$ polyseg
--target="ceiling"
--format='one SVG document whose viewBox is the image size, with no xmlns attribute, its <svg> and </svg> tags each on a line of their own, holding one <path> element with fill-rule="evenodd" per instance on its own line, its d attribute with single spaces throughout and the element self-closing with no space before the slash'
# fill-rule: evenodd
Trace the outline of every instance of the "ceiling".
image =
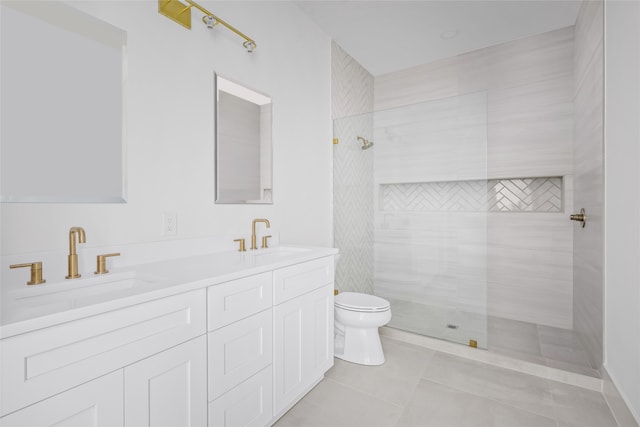
<svg viewBox="0 0 640 427">
<path fill-rule="evenodd" d="M 473 0 L 418 0 L 408 1 L 298 0 L 297 5 L 323 30 L 366 69 L 375 76 L 431 62 L 504 42 L 538 34 L 574 24 L 582 1 L 566 0 L 507 0 L 495 1 Z"/>
</svg>

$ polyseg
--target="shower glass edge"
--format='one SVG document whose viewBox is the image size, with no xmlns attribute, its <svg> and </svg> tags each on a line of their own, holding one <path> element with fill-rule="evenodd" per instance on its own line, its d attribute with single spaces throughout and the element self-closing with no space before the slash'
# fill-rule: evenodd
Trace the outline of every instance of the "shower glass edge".
<svg viewBox="0 0 640 427">
<path fill-rule="evenodd" d="M 388 326 L 406 331 L 487 349 L 487 243 L 489 191 L 487 187 L 487 93 L 482 91 L 337 119 L 334 123 L 334 158 L 333 171 L 334 199 L 334 242 L 341 255 L 336 267 L 336 285 L 339 290 L 374 294 L 391 301 L 392 319 Z"/>
</svg>

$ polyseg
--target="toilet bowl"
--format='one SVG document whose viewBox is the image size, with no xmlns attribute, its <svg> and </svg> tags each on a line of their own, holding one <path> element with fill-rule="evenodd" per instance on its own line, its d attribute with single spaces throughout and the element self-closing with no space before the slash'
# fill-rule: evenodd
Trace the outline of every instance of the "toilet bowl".
<svg viewBox="0 0 640 427">
<path fill-rule="evenodd" d="M 379 336 L 378 328 L 388 323 L 391 318 L 391 312 L 390 303 L 385 299 L 368 294 L 349 292 L 342 292 L 335 297 L 334 304 L 335 321 L 334 346 L 335 357 L 354 363 L 366 365 L 380 365 L 384 363 L 385 359 Z"/>
</svg>

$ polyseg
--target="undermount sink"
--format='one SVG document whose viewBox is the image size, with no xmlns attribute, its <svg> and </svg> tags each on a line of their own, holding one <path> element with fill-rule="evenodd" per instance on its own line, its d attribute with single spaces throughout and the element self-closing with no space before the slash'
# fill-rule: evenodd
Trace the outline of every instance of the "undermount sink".
<svg viewBox="0 0 640 427">
<path fill-rule="evenodd" d="M 152 281 L 138 278 L 135 271 L 100 276 L 68 280 L 52 283 L 47 283 L 39 285 L 32 285 L 26 288 L 10 292 L 10 295 L 16 303 L 33 307 L 64 302 L 67 303 L 72 301 L 79 302 L 84 302 L 88 300 L 103 298 L 106 295 L 130 290 L 135 287 L 150 285 Z"/>
</svg>

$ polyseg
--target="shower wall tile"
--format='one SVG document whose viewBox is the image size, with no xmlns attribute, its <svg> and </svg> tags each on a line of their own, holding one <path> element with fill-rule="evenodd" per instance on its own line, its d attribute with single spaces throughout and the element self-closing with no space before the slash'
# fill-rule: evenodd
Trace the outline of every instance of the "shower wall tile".
<svg viewBox="0 0 640 427">
<path fill-rule="evenodd" d="M 336 119 L 365 113 L 369 113 L 373 111 L 373 76 L 365 69 L 336 43 L 332 41 L 332 118 Z"/>
<path fill-rule="evenodd" d="M 379 183 L 398 183 L 482 179 L 486 179 L 487 169 L 487 101 L 486 92 L 475 93 L 382 111 L 376 111 L 374 118 L 374 139 L 376 143 L 374 158 L 375 181 Z"/>
<path fill-rule="evenodd" d="M 374 80 L 374 103 L 375 111 L 381 111 L 403 106 L 410 105 L 432 100 L 456 96 L 460 94 L 473 91 L 461 92 L 459 88 L 459 57 L 453 57 L 384 75 L 376 76 Z"/>
<path fill-rule="evenodd" d="M 587 215 L 587 223 L 585 229 L 576 224 L 573 228 L 575 246 L 573 259 L 574 269 L 574 328 L 586 348 L 591 365 L 597 369 L 601 368 L 603 360 L 603 201 L 604 188 L 603 166 L 603 1 L 587 1 L 582 4 L 576 25 L 575 57 L 575 130 L 574 153 L 575 187 L 575 209 L 585 208 Z"/>
<path fill-rule="evenodd" d="M 573 103 L 573 26 L 539 35 L 495 46 L 405 70 L 375 77 L 375 107 L 377 111 L 481 91 L 488 92 L 488 143 L 487 148 L 488 178 L 535 176 L 560 176 L 572 173 Z M 437 180 L 460 179 L 451 176 Z"/>
<path fill-rule="evenodd" d="M 601 56 L 602 50 L 601 44 L 603 40 L 604 14 L 604 2 L 601 0 L 591 0 L 587 1 L 583 1 L 575 26 L 575 42 L 574 57 L 575 83 L 576 93 L 578 92 L 578 88 L 583 85 L 585 76 L 589 67 L 589 63 L 593 61 L 594 56 Z"/>
<path fill-rule="evenodd" d="M 488 310 L 490 315 L 566 328 L 572 326 L 572 274 L 572 225 L 566 218 L 573 208 L 573 50 L 574 27 L 566 28 L 495 46 L 394 73 L 375 77 L 375 111 L 379 111 L 425 102 L 441 107 L 441 111 L 433 111 L 434 124 L 425 130 L 434 138 L 406 140 L 410 146 L 393 147 L 394 139 L 403 134 L 387 134 L 376 118 L 375 184 L 512 179 L 516 178 L 563 177 L 565 199 L 559 213 L 489 213 L 484 215 L 488 245 L 485 254 L 476 251 L 476 256 L 486 256 L 488 287 Z M 464 141 L 464 131 L 459 134 L 443 132 L 443 138 L 438 138 L 438 124 L 450 126 L 457 107 L 447 101 L 486 92 L 486 155 L 477 163 L 479 151 L 455 153 L 445 142 Z M 408 268 L 399 254 L 386 264 L 377 254 L 402 251 L 403 244 L 413 248 L 419 222 L 404 220 L 399 216 L 383 221 L 378 214 L 374 231 L 376 260 L 375 283 L 376 291 L 391 291 L 394 276 L 386 271 L 394 265 Z M 434 285 L 429 296 L 443 305 L 450 304 L 448 299 L 453 290 L 452 268 L 445 269 L 446 274 L 433 268 L 425 275 Z M 440 237 L 432 230 L 433 246 L 420 245 L 423 256 L 444 262 L 456 258 L 453 237 Z M 455 213 L 430 225 L 455 234 Z M 401 275 L 401 284 L 394 289 L 409 289 L 416 286 L 417 274 Z M 393 247 L 386 249 L 390 223 L 406 232 L 395 231 Z M 476 141 L 482 129 L 468 121 L 465 128 Z M 428 156 L 422 171 L 414 158 L 417 154 Z M 475 166 L 486 160 L 485 173 Z M 420 146 L 427 143 L 434 146 L 427 148 Z M 380 200 L 375 200 L 375 206 L 380 206 Z"/>
<path fill-rule="evenodd" d="M 490 213 L 488 219 L 488 256 L 489 260 L 488 275 L 488 308 L 490 315 L 568 329 L 572 328 L 572 293 L 573 287 L 572 250 L 572 226 L 569 222 L 565 213 L 551 214 Z"/>
<path fill-rule="evenodd" d="M 475 213 L 447 213 L 377 213 L 374 233 L 375 237 L 375 252 L 374 273 L 376 294 L 394 299 L 409 301 L 426 301 L 429 306 L 453 311 L 458 310 L 471 313 L 486 314 L 486 291 L 484 286 L 478 286 L 478 280 L 485 281 L 487 276 L 486 256 L 487 250 L 486 217 Z"/>
<path fill-rule="evenodd" d="M 362 151 L 356 137 L 361 136 L 367 139 L 373 139 L 373 77 L 335 42 L 332 45 L 332 115 L 334 119 L 334 136 L 339 138 L 339 144 L 333 146 L 334 238 L 334 246 L 340 249 L 340 255 L 336 268 L 336 287 L 343 291 L 373 292 L 373 150 Z"/>
</svg>

